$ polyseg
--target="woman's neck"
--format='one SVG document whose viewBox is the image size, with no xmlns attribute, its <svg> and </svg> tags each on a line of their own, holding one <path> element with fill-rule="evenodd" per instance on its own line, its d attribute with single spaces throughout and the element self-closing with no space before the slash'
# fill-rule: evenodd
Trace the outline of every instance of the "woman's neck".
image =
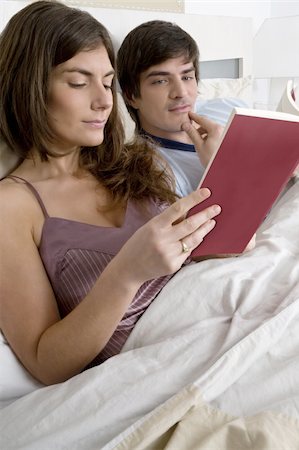
<svg viewBox="0 0 299 450">
<path fill-rule="evenodd" d="M 31 152 L 31 157 L 23 161 L 23 162 L 19 168 L 23 171 L 39 174 L 43 178 L 52 178 L 61 176 L 68 175 L 78 176 L 81 171 L 79 165 L 79 150 L 60 157 L 55 157 L 49 156 L 47 161 L 41 161 L 40 155 L 36 152 Z"/>
</svg>

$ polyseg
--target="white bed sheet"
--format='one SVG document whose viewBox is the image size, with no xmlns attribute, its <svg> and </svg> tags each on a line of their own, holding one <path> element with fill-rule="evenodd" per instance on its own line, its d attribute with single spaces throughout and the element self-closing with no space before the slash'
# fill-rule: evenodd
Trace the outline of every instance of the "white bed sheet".
<svg viewBox="0 0 299 450">
<path fill-rule="evenodd" d="M 120 355 L 59 385 L 39 389 L 11 403 L 0 411 L 0 448 L 8 449 L 112 449 L 153 410 L 188 385 L 193 384 L 201 389 L 204 400 L 233 414 L 248 415 L 265 410 L 275 410 L 299 419 L 299 379 L 298 375 L 299 341 L 299 183 L 297 182 L 281 199 L 271 212 L 258 232 L 256 249 L 240 257 L 206 261 L 185 267 L 169 282 L 138 323 Z"/>
</svg>

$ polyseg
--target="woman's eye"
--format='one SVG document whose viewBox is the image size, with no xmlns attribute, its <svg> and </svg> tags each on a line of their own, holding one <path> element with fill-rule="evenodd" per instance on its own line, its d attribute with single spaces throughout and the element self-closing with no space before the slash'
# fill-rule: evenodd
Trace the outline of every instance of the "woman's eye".
<svg viewBox="0 0 299 450">
<path fill-rule="evenodd" d="M 69 83 L 69 86 L 73 88 L 81 88 L 87 85 L 85 84 L 87 83 Z"/>
</svg>

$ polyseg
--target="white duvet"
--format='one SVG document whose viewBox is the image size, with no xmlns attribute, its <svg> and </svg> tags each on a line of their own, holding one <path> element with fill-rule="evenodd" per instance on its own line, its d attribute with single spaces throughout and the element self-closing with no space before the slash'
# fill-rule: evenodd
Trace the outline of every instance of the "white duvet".
<svg viewBox="0 0 299 450">
<path fill-rule="evenodd" d="M 140 320 L 128 340 L 121 354 L 109 360 L 102 365 L 87 371 L 62 384 L 44 388 L 32 384 L 26 389 L 34 391 L 12 401 L 13 389 L 7 397 L 0 412 L 0 449 L 112 449 L 153 410 L 188 385 L 199 387 L 205 401 L 235 416 L 251 415 L 264 410 L 278 411 L 299 420 L 299 185 L 298 181 L 279 201 L 258 231 L 256 248 L 251 252 L 235 258 L 210 260 L 185 267 L 169 282 Z"/>
</svg>

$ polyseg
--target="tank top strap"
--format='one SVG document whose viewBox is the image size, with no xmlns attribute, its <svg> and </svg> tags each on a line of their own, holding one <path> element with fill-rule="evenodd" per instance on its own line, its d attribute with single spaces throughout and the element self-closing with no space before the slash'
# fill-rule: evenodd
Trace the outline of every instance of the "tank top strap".
<svg viewBox="0 0 299 450">
<path fill-rule="evenodd" d="M 17 176 L 10 175 L 5 178 L 15 179 L 17 183 L 19 179 L 20 180 L 24 182 L 35 196 L 42 210 L 45 217 L 49 217 L 48 213 L 42 200 L 39 193 L 38 192 L 31 183 L 30 184 L 27 180 Z"/>
</svg>

